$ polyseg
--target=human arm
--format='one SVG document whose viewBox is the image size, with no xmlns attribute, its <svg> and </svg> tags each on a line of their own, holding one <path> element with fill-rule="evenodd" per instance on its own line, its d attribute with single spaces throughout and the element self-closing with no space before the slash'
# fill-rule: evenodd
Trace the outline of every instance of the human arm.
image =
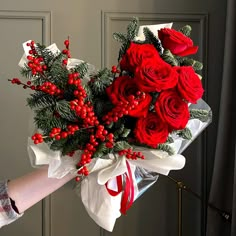
<svg viewBox="0 0 236 236">
<path fill-rule="evenodd" d="M 71 180 L 75 175 L 69 174 L 64 177 L 60 179 L 52 178 L 48 178 L 48 167 L 42 167 L 44 168 L 37 169 L 25 175 L 1 184 L 2 195 L 0 191 L 0 226 L 0 227 L 6 224 L 8 224 L 20 217 L 22 213 L 38 202 L 58 189 Z M 2 224 L 1 222 L 2 218 Z"/>
</svg>

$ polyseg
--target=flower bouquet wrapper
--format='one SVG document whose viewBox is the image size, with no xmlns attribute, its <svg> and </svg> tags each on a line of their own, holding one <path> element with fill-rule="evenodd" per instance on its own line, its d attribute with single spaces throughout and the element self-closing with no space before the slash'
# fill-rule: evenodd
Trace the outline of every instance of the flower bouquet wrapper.
<svg viewBox="0 0 236 236">
<path fill-rule="evenodd" d="M 126 49 L 120 61 L 120 65 L 126 68 L 127 64 L 132 72 L 142 77 L 142 66 L 136 64 L 143 60 L 145 66 L 153 62 L 152 55 L 159 62 L 150 71 L 155 70 L 162 66 L 161 72 L 164 77 L 163 81 L 159 81 L 155 91 L 149 91 L 151 82 L 148 87 L 145 81 L 139 81 L 141 88 L 148 89 L 139 101 L 144 107 L 147 101 L 152 104 L 147 112 L 154 116 L 159 111 L 161 117 L 160 106 L 154 106 L 162 95 L 161 85 L 167 86 L 163 90 L 171 95 L 179 96 L 173 87 L 177 87 L 177 75 L 184 77 L 187 73 L 193 80 L 193 86 L 196 90 L 197 96 L 190 91 L 190 95 L 185 90 L 185 86 L 188 87 L 188 80 L 184 86 L 180 84 L 181 96 L 180 101 L 185 110 L 181 119 L 186 121 L 183 129 L 182 123 L 177 127 L 172 120 L 173 127 L 167 129 L 167 124 L 162 125 L 169 132 L 165 138 L 166 142 L 157 146 L 150 137 L 149 147 L 145 142 L 127 144 L 134 153 L 141 153 L 145 158 L 130 158 L 118 152 L 123 149 L 92 158 L 90 163 L 83 164 L 90 175 L 82 176 L 75 189 L 90 217 L 101 227 L 112 233 L 117 218 L 126 213 L 133 203 L 155 183 L 160 175 L 168 175 L 171 170 L 181 170 L 185 165 L 185 158 L 182 154 L 187 147 L 196 139 L 211 122 L 211 110 L 207 103 L 201 98 L 203 91 L 200 85 L 200 78 L 195 71 L 201 67 L 198 62 L 179 57 L 196 53 L 197 47 L 193 45 L 191 40 L 183 35 L 179 36 L 179 32 L 172 32 L 175 36 L 169 35 L 162 45 L 156 35 L 159 30 L 164 28 L 164 34 L 169 34 L 168 29 L 172 28 L 172 23 L 147 26 L 140 26 L 139 30 L 134 34 L 137 24 L 135 20 L 133 26 L 127 28 L 132 31 L 126 35 L 116 34 L 117 38 L 124 43 L 122 49 Z M 72 156 L 63 154 L 61 150 L 52 150 L 50 145 L 55 144 L 55 140 L 40 143 L 35 146 L 35 139 L 32 139 L 32 133 L 43 131 L 30 120 L 30 131 L 27 148 L 31 164 L 34 168 L 39 168 L 44 165 L 48 165 L 48 178 L 61 178 L 70 173 L 78 177 L 79 170 L 83 154 L 83 149 L 77 149 Z M 93 65 L 87 63 L 86 73 L 82 70 L 83 78 L 81 83 L 84 88 L 96 77 L 97 71 Z M 63 65 L 62 75 L 85 64 L 83 60 L 67 58 Z M 18 65 L 22 68 L 26 66 L 30 56 L 27 45 L 33 45 L 31 40 L 22 44 L 25 52 Z M 55 43 L 47 47 L 47 56 L 54 58 L 59 58 L 61 53 Z M 132 79 L 125 73 L 112 81 Z M 61 113 L 59 115 L 70 119 L 75 118 Z M 137 114 L 144 111 L 140 110 L 132 113 L 136 119 Z M 112 91 L 110 100 L 117 100 Z M 42 99 L 40 104 L 44 110 L 45 100 Z M 103 85 L 108 86 L 112 79 L 109 74 L 108 83 Z M 167 79 L 172 82 L 166 84 L 162 83 Z M 126 135 L 124 131 L 121 141 L 122 143 Z M 37 76 L 32 76 L 32 82 L 37 79 Z M 32 71 L 37 69 L 28 64 Z M 115 68 L 113 73 L 116 74 L 120 72 Z M 61 94 L 59 90 L 58 95 L 59 103 Z M 157 117 L 158 122 L 162 123 L 161 118 Z M 135 36 L 132 43 L 131 35 Z M 14 83 L 21 84 L 17 79 Z M 196 64 L 199 68 L 193 69 Z M 41 134 L 38 139 L 43 139 Z M 142 46 L 148 46 L 141 50 Z M 182 50 L 176 52 L 176 48 Z M 37 115 L 33 114 L 34 120 Z M 166 36 L 159 34 L 162 38 Z M 134 54 L 130 48 L 134 49 Z M 170 103 L 174 103 L 174 98 Z M 33 63 L 37 60 L 32 59 Z M 59 146 L 63 149 L 63 145 Z"/>
<path fill-rule="evenodd" d="M 103 158 L 95 158 L 89 166 L 90 174 L 80 182 L 75 191 L 81 199 L 86 210 L 91 218 L 101 227 L 112 233 L 117 218 L 121 217 L 121 206 L 123 190 L 119 192 L 117 185 L 117 176 L 125 176 L 128 172 L 127 161 L 131 171 L 130 178 L 133 183 L 133 201 L 137 200 L 140 196 L 146 192 L 158 179 L 159 174 L 164 175 L 168 175 L 171 170 L 178 170 L 183 168 L 185 164 L 185 157 L 181 154 L 199 135 L 211 122 L 211 118 L 207 118 L 203 122 L 198 119 L 191 119 L 186 126 L 191 130 L 193 137 L 189 140 L 183 139 L 176 135 L 172 135 L 174 142 L 169 145 L 175 150 L 175 154 L 170 155 L 166 152 L 158 150 L 136 146 L 133 150 L 140 151 L 145 155 L 145 160 L 130 160 L 128 161 L 124 158 L 119 158 L 113 155 L 104 156 Z M 31 161 L 31 165 L 36 168 L 45 165 L 49 165 L 48 174 L 49 178 L 62 178 L 69 173 L 76 174 L 75 164 L 79 160 L 81 153 L 77 152 L 73 157 L 62 156 L 60 152 L 50 150 L 47 144 L 43 143 L 36 146 L 30 138 L 28 138 L 28 153 Z M 204 100 L 199 100 L 198 104 L 191 104 L 189 109 L 201 109 L 209 113 L 211 109 Z M 116 196 L 109 193 L 108 188 L 117 192 Z M 123 178 L 124 184 L 127 179 Z"/>
<path fill-rule="evenodd" d="M 118 163 L 114 163 L 108 166 L 93 172 L 81 182 L 80 191 L 78 192 L 87 211 L 91 218 L 100 226 L 108 231 L 112 232 L 117 218 L 121 217 L 121 206 L 123 190 L 117 195 L 111 195 L 104 184 L 108 182 L 113 190 L 117 191 L 117 176 L 123 175 L 128 172 L 124 159 Z M 189 121 L 187 126 L 192 132 L 192 136 L 191 140 L 186 140 L 173 135 L 174 142 L 170 146 L 175 150 L 175 154 L 170 155 L 166 152 L 155 150 L 145 149 L 142 147 L 134 147 L 134 150 L 141 151 L 145 156 L 145 160 L 128 161 L 132 171 L 132 176 L 134 195 L 132 202 L 136 200 L 150 188 L 158 179 L 159 174 L 164 175 L 168 175 L 171 170 L 178 170 L 183 168 L 185 164 L 185 157 L 181 154 L 199 135 L 211 122 L 211 118 L 206 118 L 206 120 L 202 121 L 195 119 Z M 210 112 L 210 107 L 202 99 L 197 104 L 191 105 L 191 109 L 200 108 L 206 111 L 206 113 Z M 95 198 L 94 196 L 99 196 Z"/>
</svg>

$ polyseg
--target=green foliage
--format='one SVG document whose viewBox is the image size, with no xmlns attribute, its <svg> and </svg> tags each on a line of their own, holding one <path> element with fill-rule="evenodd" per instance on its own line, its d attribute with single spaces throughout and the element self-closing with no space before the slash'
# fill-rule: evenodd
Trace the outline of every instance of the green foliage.
<svg viewBox="0 0 236 236">
<path fill-rule="evenodd" d="M 61 66 L 62 64 L 61 58 L 59 57 L 57 57 L 57 59 L 53 61 L 52 65 L 49 67 L 47 71 L 45 71 L 45 77 L 40 77 L 45 80 L 43 81 L 39 81 L 40 84 L 45 81 L 48 81 L 50 78 L 50 82 L 55 84 L 60 88 L 65 88 L 63 87 L 67 84 L 68 78 L 68 71 L 65 66 Z"/>
<path fill-rule="evenodd" d="M 127 43 L 123 43 L 120 48 L 118 56 L 118 61 L 120 61 L 123 56 L 126 52 L 130 45 L 130 42 L 128 41 L 125 42 Z"/>
<path fill-rule="evenodd" d="M 159 150 L 165 151 L 166 152 L 170 155 L 173 155 L 175 153 L 172 147 L 167 144 L 159 144 L 157 148 Z"/>
<path fill-rule="evenodd" d="M 210 109 L 209 111 L 201 109 L 190 109 L 190 119 L 198 119 L 203 122 L 206 122 L 212 119 L 212 112 Z"/>
<path fill-rule="evenodd" d="M 188 37 L 190 37 L 192 28 L 191 27 L 190 25 L 187 25 L 183 27 L 179 30 L 181 32 Z"/>
<path fill-rule="evenodd" d="M 124 141 L 119 141 L 115 143 L 114 150 L 116 152 L 126 149 L 132 148 L 132 147 L 128 142 Z"/>
<path fill-rule="evenodd" d="M 166 144 L 170 144 L 174 142 L 174 139 L 170 136 L 168 136 L 166 143 Z"/>
<path fill-rule="evenodd" d="M 127 29 L 127 34 L 118 33 L 114 33 L 113 36 L 114 39 L 122 43 L 122 44 L 119 51 L 118 57 L 118 61 L 120 61 L 120 60 L 127 50 L 129 48 L 130 44 L 131 41 L 134 40 L 137 35 L 139 28 L 139 19 L 134 17 L 130 23 L 128 24 Z"/>
<path fill-rule="evenodd" d="M 72 122 L 75 121 L 75 120 L 77 117 L 74 111 L 72 111 L 70 107 L 70 103 L 68 101 L 64 100 L 61 100 L 57 101 L 55 106 L 55 110 L 60 116 L 62 118 Z"/>
<path fill-rule="evenodd" d="M 118 32 L 114 32 L 116 33 L 113 33 L 113 38 L 117 41 L 121 43 L 126 43 L 127 42 L 127 38 L 126 34 Z"/>
<path fill-rule="evenodd" d="M 89 83 L 89 85 L 93 94 L 96 95 L 101 95 L 105 93 L 105 89 L 112 83 L 113 77 L 112 79 L 112 74 L 110 70 L 106 68 L 102 69 L 103 70 L 98 71 L 97 75 L 95 75 Z"/>
<path fill-rule="evenodd" d="M 134 40 L 134 39 L 137 35 L 139 28 L 139 19 L 135 17 L 134 17 L 130 23 L 128 24 L 127 29 L 127 39 L 131 41 Z"/>
<path fill-rule="evenodd" d="M 97 149 L 93 156 L 93 158 L 104 158 L 106 154 L 107 154 L 111 151 L 110 149 L 106 147 L 105 143 L 104 142 L 100 144 Z"/>
<path fill-rule="evenodd" d="M 162 59 L 168 63 L 173 66 L 179 66 L 179 62 L 175 56 L 169 51 L 171 50 L 164 50 L 163 54 L 161 55 Z"/>
<path fill-rule="evenodd" d="M 107 113 L 113 106 L 111 102 L 107 99 L 103 97 L 97 97 L 93 102 L 94 106 L 94 110 L 99 120 L 101 120 L 104 115 L 107 114 Z"/>
<path fill-rule="evenodd" d="M 20 69 L 20 74 L 24 77 L 28 79 L 31 79 L 33 77 L 31 71 L 27 65 L 26 63 L 25 66 Z"/>
<path fill-rule="evenodd" d="M 143 30 L 143 31 L 145 38 L 145 43 L 149 44 L 153 44 L 156 49 L 159 53 L 162 53 L 162 47 L 160 41 L 153 33 L 149 28 L 145 27 Z"/>
<path fill-rule="evenodd" d="M 42 45 L 38 43 L 37 42 L 35 49 L 37 52 L 37 54 L 43 58 L 46 65 L 49 67 L 54 63 L 55 59 L 57 59 L 57 55 L 61 53 L 58 52 L 56 55 L 52 53 L 52 52 L 43 45 Z"/>
<path fill-rule="evenodd" d="M 65 155 L 73 151 L 75 151 L 79 149 L 79 147 L 80 147 L 84 148 L 87 142 L 88 144 L 89 140 L 89 133 L 85 130 L 80 130 L 76 132 L 75 133 L 75 134 L 71 136 L 69 136 L 65 139 L 66 141 L 62 147 L 61 146 L 57 146 L 57 141 L 54 141 L 53 145 L 54 145 L 56 151 L 56 149 L 58 150 L 62 148 L 62 154 Z"/>
<path fill-rule="evenodd" d="M 192 134 L 190 129 L 186 127 L 187 128 L 181 129 L 183 130 L 178 130 L 176 133 L 176 134 L 184 139 L 190 140 L 192 138 Z"/>
<path fill-rule="evenodd" d="M 46 108 L 41 108 L 35 111 L 35 114 L 34 121 L 36 125 L 39 129 L 43 130 L 44 134 L 48 134 L 51 130 L 52 128 L 57 127 L 64 129 L 67 127 L 68 121 L 64 119 L 58 117 L 54 115 L 54 111 L 52 107 L 44 107 Z"/>
<path fill-rule="evenodd" d="M 56 102 L 56 99 L 52 96 L 43 92 L 39 91 L 34 92 L 36 93 L 30 94 L 30 97 L 27 98 L 27 103 L 31 109 L 39 107 L 44 108 L 44 107 L 55 106 Z"/>
<path fill-rule="evenodd" d="M 86 103 L 88 101 L 92 103 L 93 103 L 94 99 L 94 95 L 92 90 L 89 84 L 85 84 L 83 87 L 85 90 L 87 95 L 86 99 Z"/>
<path fill-rule="evenodd" d="M 84 77 L 88 72 L 88 63 L 84 62 L 81 63 L 74 67 L 72 71 L 74 72 L 78 72 L 80 76 L 80 78 L 84 78 Z"/>
<path fill-rule="evenodd" d="M 199 71 L 202 70 L 203 66 L 204 65 L 200 62 L 196 60 L 190 58 L 184 57 L 176 57 L 179 62 L 179 65 L 182 66 L 192 66 L 195 71 Z"/>
</svg>

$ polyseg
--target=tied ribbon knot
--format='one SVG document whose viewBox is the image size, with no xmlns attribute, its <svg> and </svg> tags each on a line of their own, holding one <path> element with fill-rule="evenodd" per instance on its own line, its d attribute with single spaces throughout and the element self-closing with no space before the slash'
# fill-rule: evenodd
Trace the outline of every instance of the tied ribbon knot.
<svg viewBox="0 0 236 236">
<path fill-rule="evenodd" d="M 116 176 L 116 178 L 117 190 L 110 189 L 108 186 L 108 182 L 105 183 L 106 188 L 108 192 L 111 196 L 116 196 L 122 192 L 123 190 L 123 194 L 121 199 L 121 203 L 120 212 L 125 215 L 127 211 L 132 205 L 134 201 L 134 186 L 131 169 L 129 164 L 127 160 L 126 159 L 127 172 L 122 175 L 120 175 Z M 123 183 L 124 181 L 124 185 Z"/>
</svg>

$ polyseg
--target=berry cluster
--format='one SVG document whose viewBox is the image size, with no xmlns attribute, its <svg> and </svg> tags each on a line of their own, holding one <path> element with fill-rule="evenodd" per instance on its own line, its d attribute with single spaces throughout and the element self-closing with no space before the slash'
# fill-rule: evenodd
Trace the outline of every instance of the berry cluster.
<svg viewBox="0 0 236 236">
<path fill-rule="evenodd" d="M 116 66 L 112 66 L 111 72 L 115 74 L 117 73 L 121 73 L 120 72 Z"/>
<path fill-rule="evenodd" d="M 47 70 L 47 66 L 44 64 L 44 60 L 43 57 L 39 56 L 36 50 L 35 46 L 35 42 L 33 41 L 31 41 L 26 44 L 29 48 L 30 46 L 29 54 L 31 54 L 27 56 L 28 62 L 27 66 L 31 69 L 32 75 L 37 75 L 37 73 L 43 73 L 43 71 Z"/>
<path fill-rule="evenodd" d="M 40 87 L 39 85 L 38 90 L 40 90 L 51 95 L 56 95 L 54 96 L 62 94 L 62 90 L 61 90 L 54 84 L 48 81 L 46 82 L 44 82 Z"/>
<path fill-rule="evenodd" d="M 75 99 L 70 102 L 70 106 L 71 110 L 74 110 L 77 116 L 83 119 L 83 126 L 84 128 L 88 128 L 90 126 L 96 126 L 100 123 L 99 122 L 93 110 L 93 107 L 90 102 L 85 103 L 85 99 L 87 96 L 86 92 L 81 83 L 81 81 L 77 72 L 76 72 L 68 75 L 68 84 L 73 85 L 76 87 L 76 88 L 73 93 L 76 99 Z"/>
<path fill-rule="evenodd" d="M 9 79 L 9 82 L 10 80 L 12 84 L 21 85 L 22 85 L 24 89 L 30 88 L 32 90 L 36 90 L 36 87 L 33 85 L 31 85 L 31 81 L 27 81 L 27 83 L 25 84 L 21 82 L 18 78 L 12 78 L 14 79 Z"/>
<path fill-rule="evenodd" d="M 91 162 L 93 154 L 94 154 L 97 149 L 96 148 L 99 144 L 99 142 L 106 142 L 106 144 L 105 144 L 107 148 L 113 148 L 114 142 L 114 136 L 112 133 L 108 133 L 108 132 L 103 125 L 98 125 L 95 133 L 90 135 L 90 139 L 89 143 L 87 143 L 85 147 L 82 155 L 80 160 L 77 164 L 77 165 L 79 169 L 78 174 L 83 175 L 87 175 L 88 173 L 87 168 L 85 165 Z"/>
<path fill-rule="evenodd" d="M 64 139 L 68 137 L 68 135 L 74 135 L 75 132 L 79 130 L 79 129 L 78 125 L 67 125 L 67 129 L 63 131 L 62 132 L 61 128 L 56 127 L 52 128 L 50 134 L 49 132 L 49 137 L 54 138 L 57 140 Z"/>
<path fill-rule="evenodd" d="M 67 65 L 68 60 L 66 60 L 71 57 L 69 47 L 70 43 L 69 39 L 68 39 L 64 41 L 64 46 L 65 44 L 66 49 L 63 49 L 62 53 L 66 55 L 67 57 L 68 58 L 63 60 L 63 62 L 62 60 L 63 65 Z"/>
<path fill-rule="evenodd" d="M 137 160 L 139 158 L 143 159 L 145 158 L 143 154 L 140 152 L 135 152 L 131 150 L 133 149 L 124 149 L 126 150 L 122 150 L 117 153 L 121 156 L 125 155 L 124 156 L 128 159 Z"/>
<path fill-rule="evenodd" d="M 121 118 L 124 116 L 129 114 L 129 112 L 137 106 L 139 105 L 140 101 L 142 101 L 145 97 L 145 93 L 138 92 L 136 98 L 134 95 L 130 95 L 127 102 L 120 102 L 109 112 L 103 117 L 103 121 L 108 125 L 112 123 L 112 122 L 116 122 Z"/>
<path fill-rule="evenodd" d="M 38 133 L 35 133 L 31 138 L 34 142 L 34 144 L 38 144 L 43 142 L 43 138 L 42 134 Z"/>
</svg>

